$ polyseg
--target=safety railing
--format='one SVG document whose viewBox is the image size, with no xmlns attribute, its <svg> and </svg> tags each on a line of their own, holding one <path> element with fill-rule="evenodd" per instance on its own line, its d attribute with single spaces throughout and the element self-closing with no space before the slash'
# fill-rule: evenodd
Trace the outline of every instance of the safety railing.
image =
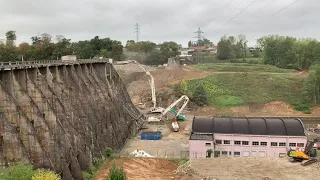
<svg viewBox="0 0 320 180">
<path fill-rule="evenodd" d="M 107 63 L 110 61 L 106 60 L 92 60 L 84 59 L 81 59 L 77 60 L 42 60 L 30 61 L 26 61 L 4 62 L 0 62 L 0 67 L 4 68 L 9 67 L 22 67 L 29 66 L 46 65 L 56 65 L 73 64 L 82 64 L 93 63 L 102 62 Z"/>
</svg>

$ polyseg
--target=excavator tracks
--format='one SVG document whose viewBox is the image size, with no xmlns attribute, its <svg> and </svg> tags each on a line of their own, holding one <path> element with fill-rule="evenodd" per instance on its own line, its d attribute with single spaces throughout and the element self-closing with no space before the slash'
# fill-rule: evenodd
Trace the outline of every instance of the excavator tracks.
<svg viewBox="0 0 320 180">
<path fill-rule="evenodd" d="M 318 160 L 316 159 L 309 159 L 311 160 L 306 160 L 301 162 L 301 165 L 304 166 L 305 166 L 318 162 Z"/>
</svg>

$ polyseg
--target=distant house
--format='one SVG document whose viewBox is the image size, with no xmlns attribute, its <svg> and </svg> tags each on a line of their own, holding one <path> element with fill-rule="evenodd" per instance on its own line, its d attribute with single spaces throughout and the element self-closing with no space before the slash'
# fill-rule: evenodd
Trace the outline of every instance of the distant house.
<svg viewBox="0 0 320 180">
<path fill-rule="evenodd" d="M 215 45 L 211 45 L 213 46 L 192 46 L 188 48 L 194 51 L 199 51 L 203 52 L 216 54 L 217 52 L 217 46 Z"/>
<path fill-rule="evenodd" d="M 307 139 L 302 121 L 296 118 L 247 118 L 222 118 L 200 117 L 194 117 L 192 125 L 192 132 L 189 141 L 189 158 L 212 158 L 221 156 L 240 157 L 267 157 L 274 158 L 285 157 L 288 149 L 294 149 L 301 148 L 303 151 L 307 143 Z"/>
<path fill-rule="evenodd" d="M 65 55 L 67 56 L 62 56 L 61 59 L 63 61 L 76 61 L 77 59 L 76 55 Z"/>
</svg>

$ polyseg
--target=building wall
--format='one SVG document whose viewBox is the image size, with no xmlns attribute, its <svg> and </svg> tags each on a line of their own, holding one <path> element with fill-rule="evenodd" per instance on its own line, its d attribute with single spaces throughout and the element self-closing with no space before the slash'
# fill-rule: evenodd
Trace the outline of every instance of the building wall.
<svg viewBox="0 0 320 180">
<path fill-rule="evenodd" d="M 303 150 L 306 145 L 307 141 L 307 137 L 301 137 L 279 136 L 270 136 L 248 135 L 224 134 L 215 134 L 214 137 L 216 145 L 212 149 L 217 156 L 223 156 L 246 157 L 264 157 L 277 158 L 281 156 L 285 156 L 287 151 L 289 148 L 293 149 L 297 148 L 298 143 L 304 143 L 299 145 L 304 147 L 300 148 Z M 205 145 L 205 143 L 209 143 L 209 141 L 197 140 L 190 140 L 189 143 L 190 158 L 205 158 L 206 156 L 200 156 L 194 157 L 195 152 L 198 156 L 199 153 L 208 149 Z M 271 142 L 277 143 L 277 146 L 271 146 Z M 285 146 L 279 146 L 279 143 L 285 143 Z M 296 143 L 296 145 L 289 147 L 289 145 L 293 145 L 289 143 Z M 253 145 L 253 142 L 258 142 L 258 145 Z M 221 144 L 219 144 L 219 140 L 221 140 Z M 224 141 L 230 141 L 230 145 L 229 143 Z M 248 145 L 244 144 L 248 141 Z M 235 144 L 240 142 L 240 144 Z"/>
<path fill-rule="evenodd" d="M 214 149 L 213 142 L 214 141 L 202 140 L 189 140 L 189 157 L 196 158 L 206 158 L 206 153 L 208 149 Z M 209 145 L 205 143 L 210 143 L 210 145 Z"/>
</svg>

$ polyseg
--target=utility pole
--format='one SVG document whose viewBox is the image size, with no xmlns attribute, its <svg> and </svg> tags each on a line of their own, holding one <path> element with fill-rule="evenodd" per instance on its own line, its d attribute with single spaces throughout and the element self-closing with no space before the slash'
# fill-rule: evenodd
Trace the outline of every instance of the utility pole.
<svg viewBox="0 0 320 180">
<path fill-rule="evenodd" d="M 194 33 L 198 34 L 193 38 L 197 38 L 197 42 L 201 42 L 199 41 L 203 39 L 203 38 L 202 34 L 205 32 L 201 31 L 200 27 L 199 26 L 198 31 L 194 32 Z"/>
<path fill-rule="evenodd" d="M 136 42 L 139 42 L 140 26 L 137 22 L 134 26 L 134 33 L 136 33 Z"/>
<path fill-rule="evenodd" d="M 200 51 L 202 50 L 197 49 L 199 50 L 195 50 L 194 56 L 195 55 L 193 59 L 195 59 L 193 60 L 199 64 L 203 64 L 204 58 L 204 56 L 202 52 Z M 200 27 L 199 26 L 198 31 L 194 32 L 194 33 L 198 34 L 193 38 L 196 38 L 197 39 L 196 46 L 199 46 L 199 44 L 204 37 L 201 35 L 205 32 L 201 31 Z"/>
</svg>

